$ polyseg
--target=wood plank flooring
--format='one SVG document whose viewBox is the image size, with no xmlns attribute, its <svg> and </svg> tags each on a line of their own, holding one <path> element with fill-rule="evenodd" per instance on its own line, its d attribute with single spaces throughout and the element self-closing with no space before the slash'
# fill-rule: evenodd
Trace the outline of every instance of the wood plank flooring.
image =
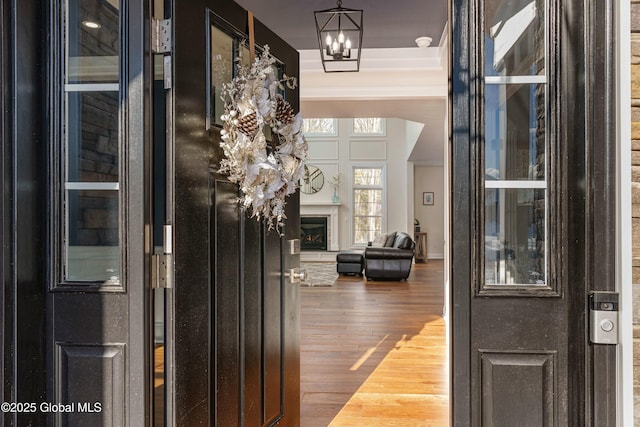
<svg viewBox="0 0 640 427">
<path fill-rule="evenodd" d="M 445 323 L 442 316 L 444 302 L 443 261 L 433 261 L 427 264 L 416 264 L 407 282 L 368 281 L 357 277 L 341 277 L 332 288 L 301 288 L 301 427 L 342 427 L 355 426 L 378 427 L 403 426 L 448 426 L 448 362 L 445 335 Z"/>
</svg>

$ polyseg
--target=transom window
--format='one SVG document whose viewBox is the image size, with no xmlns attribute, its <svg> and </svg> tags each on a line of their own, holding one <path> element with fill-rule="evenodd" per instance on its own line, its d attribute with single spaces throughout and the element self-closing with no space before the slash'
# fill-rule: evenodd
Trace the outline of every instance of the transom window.
<svg viewBox="0 0 640 427">
<path fill-rule="evenodd" d="M 304 118 L 303 121 L 303 132 L 308 135 L 329 135 L 333 136 L 337 135 L 337 120 L 334 118 Z"/>
<path fill-rule="evenodd" d="M 385 120 L 381 118 L 354 118 L 353 125 L 353 133 L 359 135 L 385 135 Z"/>
<path fill-rule="evenodd" d="M 354 244 L 359 245 L 365 245 L 383 232 L 384 194 L 384 171 L 382 166 L 374 167 L 353 167 L 353 216 Z"/>
<path fill-rule="evenodd" d="M 484 53 L 484 243 L 484 287 L 495 285 L 547 285 L 548 162 L 549 153 L 547 94 L 547 7 L 545 0 L 484 0 L 484 26 L 483 31 Z"/>
</svg>

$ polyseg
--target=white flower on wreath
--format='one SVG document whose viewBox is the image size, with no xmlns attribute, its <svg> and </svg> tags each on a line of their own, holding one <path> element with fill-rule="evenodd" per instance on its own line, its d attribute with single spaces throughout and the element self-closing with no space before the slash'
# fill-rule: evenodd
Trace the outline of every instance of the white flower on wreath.
<svg viewBox="0 0 640 427">
<path fill-rule="evenodd" d="M 304 165 L 308 156 L 308 147 L 302 131 L 302 118 L 300 113 L 293 115 L 291 107 L 278 93 L 278 89 L 284 90 L 284 85 L 292 89 L 298 84 L 296 78 L 284 75 L 282 79 L 276 79 L 273 67 L 275 60 L 269 53 L 269 47 L 265 46 L 263 53 L 255 60 L 250 69 L 240 66 L 238 74 L 231 82 L 223 85 L 222 98 L 225 103 L 221 146 L 224 154 L 220 167 L 220 171 L 228 174 L 230 180 L 239 185 L 241 193 L 239 202 L 242 207 L 251 210 L 252 217 L 266 220 L 268 227 L 280 231 L 286 218 L 285 213 L 286 197 L 294 193 L 297 189 L 304 172 Z M 273 142 L 266 141 L 264 126 L 270 126 Z"/>
</svg>

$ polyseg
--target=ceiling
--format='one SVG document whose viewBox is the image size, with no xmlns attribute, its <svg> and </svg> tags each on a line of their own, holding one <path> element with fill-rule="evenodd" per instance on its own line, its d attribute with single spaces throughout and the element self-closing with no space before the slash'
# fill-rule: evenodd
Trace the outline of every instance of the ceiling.
<svg viewBox="0 0 640 427">
<path fill-rule="evenodd" d="M 386 48 L 416 48 L 415 38 L 422 36 L 432 37 L 432 46 L 439 46 L 448 18 L 448 0 L 343 0 L 342 7 L 363 10 L 363 49 Z M 446 101 L 430 99 L 390 100 L 374 102 L 361 100 L 357 101 L 338 100 L 313 101 L 301 99 L 301 110 L 306 117 L 393 117 L 426 124 L 409 158 L 416 163 L 435 164 L 443 164 L 446 138 L 445 132 Z M 254 13 L 255 17 L 298 50 L 318 50 L 318 44 L 313 11 L 336 7 L 336 0 L 235 0 L 238 4 Z"/>
<path fill-rule="evenodd" d="M 363 10 L 363 49 L 379 48 L 416 47 L 415 38 L 422 36 L 427 36 L 433 39 L 432 45 L 438 45 L 447 20 L 448 0 L 343 0 L 342 7 Z M 255 17 L 274 31 L 296 49 L 318 49 L 318 44 L 313 11 L 336 7 L 336 0 L 234 0 L 240 5 L 254 13 Z"/>
</svg>

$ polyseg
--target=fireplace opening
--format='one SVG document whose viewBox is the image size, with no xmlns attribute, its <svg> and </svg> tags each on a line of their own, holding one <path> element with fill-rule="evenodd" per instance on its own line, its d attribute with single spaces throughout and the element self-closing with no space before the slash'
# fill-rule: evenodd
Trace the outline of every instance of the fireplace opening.
<svg viewBox="0 0 640 427">
<path fill-rule="evenodd" d="M 300 233 L 301 245 L 301 250 L 327 251 L 327 217 L 302 217 L 301 219 L 301 229 Z"/>
</svg>

